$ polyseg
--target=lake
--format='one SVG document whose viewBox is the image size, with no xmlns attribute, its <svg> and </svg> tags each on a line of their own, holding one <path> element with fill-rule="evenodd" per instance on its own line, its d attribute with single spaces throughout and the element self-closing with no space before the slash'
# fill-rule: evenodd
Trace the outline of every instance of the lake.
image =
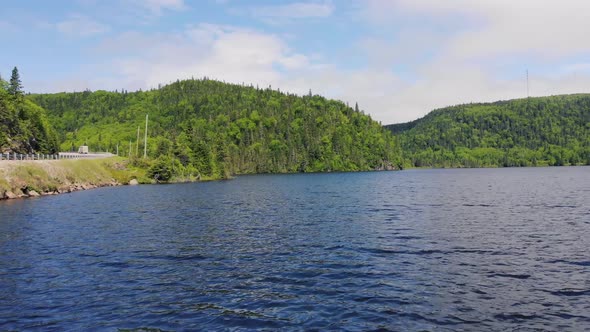
<svg viewBox="0 0 590 332">
<path fill-rule="evenodd" d="M 43 198 L 0 202 L 0 330 L 108 330 L 146 328 L 173 330 L 402 330 L 452 331 L 461 330 L 590 330 L 590 167 L 416 170 L 387 172 L 242 176 L 230 181 L 167 185 L 105 188 Z"/>
</svg>

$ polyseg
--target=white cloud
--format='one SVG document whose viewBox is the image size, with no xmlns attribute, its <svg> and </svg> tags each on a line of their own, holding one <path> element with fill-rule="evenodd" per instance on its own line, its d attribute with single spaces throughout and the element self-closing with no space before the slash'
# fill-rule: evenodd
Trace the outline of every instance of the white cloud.
<svg viewBox="0 0 590 332">
<path fill-rule="evenodd" d="M 529 53 L 546 56 L 558 56 L 567 55 L 573 52 L 588 52 L 587 44 L 580 42 L 586 38 L 586 32 L 590 30 L 590 21 L 587 14 L 590 10 L 590 2 L 582 0 L 545 1 L 531 0 L 481 0 L 477 1 L 465 0 L 423 0 L 419 1 L 407 0 L 388 1 L 384 0 L 370 0 L 363 13 L 367 19 L 384 23 L 388 16 L 390 21 L 400 16 L 411 16 L 418 20 L 422 20 L 427 25 L 435 25 L 441 22 L 448 24 L 454 20 L 464 20 L 468 30 L 455 31 L 455 37 L 446 50 L 450 55 L 464 58 L 497 56 L 502 54 Z M 427 19 L 434 20 L 435 24 L 428 23 Z"/>
<path fill-rule="evenodd" d="M 310 88 L 313 93 L 341 100 L 352 106 L 357 101 L 360 108 L 370 113 L 375 120 L 386 120 L 388 114 L 387 110 L 395 109 L 393 95 L 403 87 L 403 83 L 400 79 L 390 72 L 373 69 L 342 70 L 334 66 L 324 65 L 317 65 L 301 71 L 295 76 L 284 76 L 278 84 L 282 90 L 291 91 L 300 94 L 306 94 Z"/>
<path fill-rule="evenodd" d="M 590 30 L 590 21 L 583 16 L 590 11 L 590 2 L 569 0 L 555 2 L 492 0 L 420 0 L 364 0 L 357 3 L 361 7 L 348 18 L 365 34 L 352 36 L 347 45 L 337 44 L 344 50 L 343 57 L 358 54 L 364 60 L 353 69 L 341 59 L 293 50 L 288 43 L 302 41 L 296 31 L 289 37 L 241 27 L 203 23 L 171 33 L 126 32 L 106 40 L 95 50 L 110 61 L 101 70 L 104 74 L 101 79 L 79 80 L 78 90 L 104 88 L 145 89 L 185 78 L 205 76 L 230 82 L 251 84 L 304 94 L 310 89 L 315 93 L 346 101 L 352 105 L 356 102 L 375 119 L 387 123 L 410 121 L 422 116 L 435 108 L 467 102 L 485 102 L 526 96 L 525 69 L 530 68 L 530 90 L 532 96 L 584 92 L 590 84 L 590 66 L 586 60 L 590 50 L 583 34 Z M 288 4 L 255 8 L 246 13 L 268 22 L 280 22 L 334 15 L 334 7 L 331 2 L 299 2 Z M 166 10 L 181 10 L 186 6 L 182 0 L 145 2 L 148 9 L 156 14 Z M 333 17 L 341 22 L 343 17 Z"/>
<path fill-rule="evenodd" d="M 251 16 L 270 24 L 277 24 L 295 20 L 315 18 L 323 18 L 331 16 L 334 11 L 334 5 L 330 2 L 297 2 L 293 3 L 278 5 L 251 7 L 248 12 Z"/>
<path fill-rule="evenodd" d="M 550 2 L 539 5 L 539 1 L 517 1 L 511 2 L 501 1 L 486 3 L 487 11 L 478 15 L 483 15 L 487 18 L 488 24 L 479 30 L 465 32 L 458 37 L 450 47 L 450 51 L 453 56 L 470 57 L 487 57 L 505 54 L 523 53 L 546 57 L 554 57 L 565 56 L 581 52 L 588 52 L 588 46 L 581 41 L 587 38 L 587 33 L 590 29 L 590 22 L 587 14 L 590 10 L 590 3 L 585 1 L 566 1 Z"/>
<path fill-rule="evenodd" d="M 501 100 L 526 96 L 525 70 L 532 65 L 542 72 L 531 71 L 530 92 L 535 96 L 588 91 L 590 76 L 587 64 L 571 61 L 590 55 L 590 47 L 584 42 L 590 23 L 586 13 L 590 12 L 590 1 L 565 0 L 561 2 L 529 0 L 512 1 L 506 0 L 420 0 L 371 0 L 363 3 L 361 14 L 367 24 L 375 26 L 374 30 L 394 31 L 398 34 L 388 39 L 365 37 L 358 47 L 366 52 L 370 68 L 394 75 L 393 68 L 401 66 L 409 70 L 411 79 L 406 78 L 402 85 L 381 87 L 375 84 L 375 89 L 383 91 L 390 88 L 390 93 L 376 99 L 361 93 L 358 97 L 359 101 L 366 100 L 364 104 L 371 114 L 387 123 L 413 120 L 436 108 L 460 103 Z"/>
<path fill-rule="evenodd" d="M 283 57 L 277 61 L 286 69 L 291 70 L 306 68 L 309 64 L 309 61 L 308 57 L 301 54 L 295 54 L 295 55 Z"/>
<path fill-rule="evenodd" d="M 116 53 L 120 55 L 114 64 L 114 71 L 122 74 L 127 87 L 156 87 L 161 83 L 165 84 L 179 79 L 204 76 L 236 83 L 252 83 L 264 86 L 277 84 L 280 80 L 283 71 L 294 70 L 305 66 L 310 62 L 305 55 L 292 52 L 281 38 L 275 35 L 237 27 L 207 24 L 202 24 L 174 34 L 161 34 L 150 36 L 138 33 L 128 33 L 107 41 L 98 48 L 99 52 Z M 137 54 L 133 51 L 139 46 L 142 54 Z"/>
<path fill-rule="evenodd" d="M 109 26 L 98 22 L 84 15 L 75 14 L 71 15 L 65 20 L 55 24 L 56 29 L 60 32 L 67 35 L 73 36 L 86 37 L 101 34 L 109 31 L 110 30 Z"/>
</svg>

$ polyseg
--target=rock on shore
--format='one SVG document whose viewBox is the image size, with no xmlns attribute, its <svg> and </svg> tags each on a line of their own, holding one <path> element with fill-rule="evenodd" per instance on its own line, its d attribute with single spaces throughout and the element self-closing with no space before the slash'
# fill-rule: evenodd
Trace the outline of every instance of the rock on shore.
<svg viewBox="0 0 590 332">
<path fill-rule="evenodd" d="M 0 161 L 0 200 L 22 198 L 30 198 L 93 189 L 98 187 L 115 186 L 121 185 L 110 173 L 108 165 L 95 161 L 83 161 L 74 160 L 70 161 Z"/>
<path fill-rule="evenodd" d="M 16 194 L 12 191 L 0 190 L 0 200 L 10 199 L 25 198 L 31 198 L 43 196 L 55 195 L 93 189 L 101 187 L 116 186 L 122 185 L 113 179 L 113 181 L 109 183 L 96 185 L 94 184 L 73 184 L 66 186 L 53 190 L 44 191 L 38 192 L 34 190 L 27 190 L 25 187 L 20 190 L 21 194 Z"/>
</svg>

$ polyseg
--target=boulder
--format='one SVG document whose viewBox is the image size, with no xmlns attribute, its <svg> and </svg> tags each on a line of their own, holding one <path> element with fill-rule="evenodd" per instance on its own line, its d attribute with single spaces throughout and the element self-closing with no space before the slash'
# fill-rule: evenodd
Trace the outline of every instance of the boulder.
<svg viewBox="0 0 590 332">
<path fill-rule="evenodd" d="M 11 191 L 7 191 L 6 193 L 5 191 L 4 197 L 7 199 L 16 199 L 18 196 L 12 192 Z"/>
<path fill-rule="evenodd" d="M 129 181 L 129 185 L 137 185 L 140 183 L 136 180 L 138 179 L 133 179 Z"/>
<path fill-rule="evenodd" d="M 31 197 L 39 197 L 40 195 L 39 193 L 34 190 L 31 190 L 27 192 L 28 196 Z"/>
</svg>

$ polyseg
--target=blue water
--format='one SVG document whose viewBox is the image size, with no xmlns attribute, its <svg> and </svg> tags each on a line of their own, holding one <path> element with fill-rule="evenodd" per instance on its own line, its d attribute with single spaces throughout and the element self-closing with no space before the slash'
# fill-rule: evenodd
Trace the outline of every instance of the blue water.
<svg viewBox="0 0 590 332">
<path fill-rule="evenodd" d="M 166 330 L 407 330 L 448 331 L 471 330 L 590 330 L 590 167 L 418 170 L 397 172 L 242 176 L 230 181 L 186 184 L 107 188 L 43 198 L 0 202 L 0 330 L 108 330 L 146 328 Z"/>
</svg>

